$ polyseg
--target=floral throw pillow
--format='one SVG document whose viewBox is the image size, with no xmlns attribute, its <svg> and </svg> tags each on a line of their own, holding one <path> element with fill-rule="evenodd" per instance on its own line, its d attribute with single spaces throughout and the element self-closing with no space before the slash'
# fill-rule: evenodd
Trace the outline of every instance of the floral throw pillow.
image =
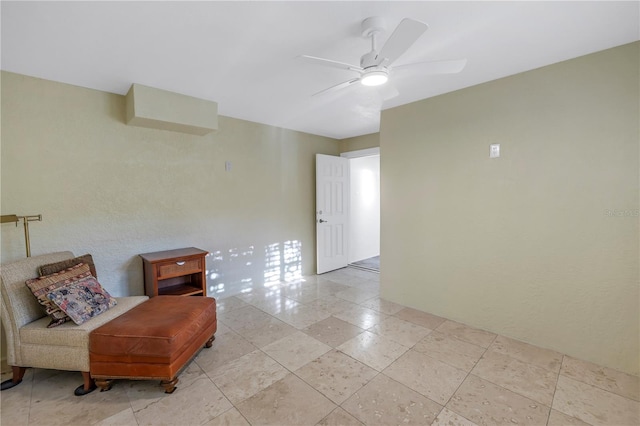
<svg viewBox="0 0 640 426">
<path fill-rule="evenodd" d="M 59 288 L 47 294 L 48 299 L 54 303 L 63 311 L 78 325 L 82 324 L 92 318 L 101 314 L 117 304 L 116 299 L 111 296 L 98 282 L 92 275 Z"/>
<path fill-rule="evenodd" d="M 47 297 L 48 293 L 65 286 L 80 279 L 91 276 L 90 267 L 82 263 L 63 270 L 59 272 L 37 278 L 27 280 L 26 284 L 38 301 L 44 308 L 47 315 L 51 316 L 51 321 L 48 327 L 54 327 L 70 320 L 69 316 L 56 305 Z"/>
</svg>

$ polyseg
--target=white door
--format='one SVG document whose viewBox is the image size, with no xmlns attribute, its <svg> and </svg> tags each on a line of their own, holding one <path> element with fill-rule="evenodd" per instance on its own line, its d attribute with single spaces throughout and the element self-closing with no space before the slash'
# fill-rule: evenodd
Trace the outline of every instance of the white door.
<svg viewBox="0 0 640 426">
<path fill-rule="evenodd" d="M 349 164 L 347 158 L 316 154 L 316 217 L 317 263 L 317 273 L 320 274 L 347 266 L 348 262 L 348 205 L 349 183 Z"/>
</svg>

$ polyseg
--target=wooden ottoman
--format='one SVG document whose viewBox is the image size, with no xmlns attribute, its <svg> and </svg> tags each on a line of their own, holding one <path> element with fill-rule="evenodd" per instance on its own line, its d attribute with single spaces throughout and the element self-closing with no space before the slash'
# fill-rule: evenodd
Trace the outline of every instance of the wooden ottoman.
<svg viewBox="0 0 640 426">
<path fill-rule="evenodd" d="M 178 381 L 177 377 L 183 368 L 203 346 L 211 347 L 217 327 L 215 299 L 207 297 L 156 296 L 125 313 L 91 332 L 89 339 L 90 373 L 102 391 L 110 390 L 113 379 L 160 379 L 166 393 L 172 393 Z"/>
</svg>

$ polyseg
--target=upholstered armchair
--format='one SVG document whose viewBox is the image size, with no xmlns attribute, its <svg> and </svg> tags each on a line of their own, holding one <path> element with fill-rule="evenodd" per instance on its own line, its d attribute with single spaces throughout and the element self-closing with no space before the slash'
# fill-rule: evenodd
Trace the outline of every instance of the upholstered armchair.
<svg viewBox="0 0 640 426">
<path fill-rule="evenodd" d="M 73 253 L 66 251 L 31 257 L 0 265 L 1 285 L 0 311 L 7 342 L 7 362 L 12 368 L 13 378 L 2 383 L 2 390 L 10 389 L 20 383 L 27 367 L 75 371 L 81 371 L 85 382 L 74 391 L 79 396 L 90 392 L 96 387 L 90 375 L 89 346 L 89 335 L 91 331 L 147 300 L 148 296 L 137 296 L 118 298 L 116 306 L 80 325 L 70 322 L 51 328 L 46 328 L 50 321 L 43 308 L 25 284 L 26 280 L 37 277 L 40 266 L 74 258 Z"/>
</svg>

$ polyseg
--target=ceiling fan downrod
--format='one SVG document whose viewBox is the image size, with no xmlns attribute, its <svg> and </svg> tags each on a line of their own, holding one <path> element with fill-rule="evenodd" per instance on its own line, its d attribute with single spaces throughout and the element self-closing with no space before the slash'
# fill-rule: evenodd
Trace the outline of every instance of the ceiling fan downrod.
<svg viewBox="0 0 640 426">
<path fill-rule="evenodd" d="M 382 34 L 385 30 L 383 18 L 377 17 L 370 17 L 362 21 L 362 36 L 371 38 L 371 51 L 365 54 L 361 57 L 360 64 L 364 71 L 360 80 L 360 83 L 365 86 L 377 86 L 385 84 L 388 80 L 388 69 L 378 58 L 377 41 L 378 35 Z"/>
<path fill-rule="evenodd" d="M 366 69 L 373 66 L 377 66 L 376 60 L 378 55 L 377 44 L 378 36 L 385 32 L 385 23 L 383 18 L 379 17 L 370 17 L 363 20 L 361 25 L 363 37 L 371 38 L 371 51 L 365 54 L 361 57 L 360 64 L 363 69 Z"/>
</svg>

